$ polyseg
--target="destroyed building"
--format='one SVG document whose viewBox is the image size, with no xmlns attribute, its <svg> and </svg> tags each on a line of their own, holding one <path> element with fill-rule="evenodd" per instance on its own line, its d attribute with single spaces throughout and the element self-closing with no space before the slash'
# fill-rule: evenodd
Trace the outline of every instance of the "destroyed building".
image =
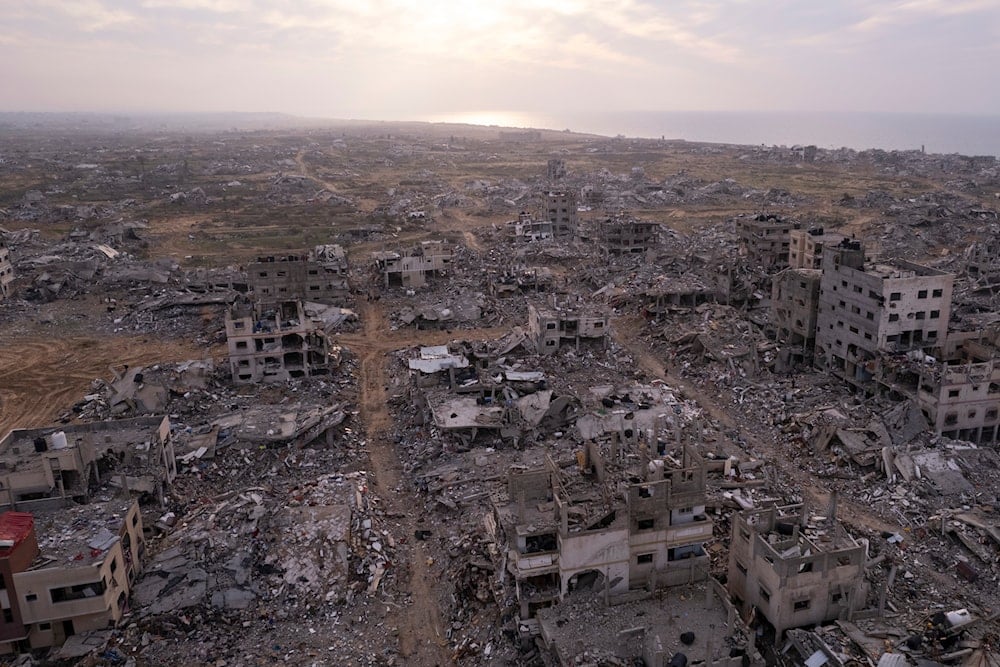
<svg viewBox="0 0 1000 667">
<path fill-rule="evenodd" d="M 373 253 L 373 260 L 380 282 L 386 287 L 400 286 L 406 288 L 419 287 L 425 285 L 429 277 L 446 273 L 450 266 L 453 255 L 453 247 L 449 244 L 439 240 L 437 241 L 424 241 L 419 245 L 405 252 L 379 251 Z"/>
<path fill-rule="evenodd" d="M 0 300 L 8 298 L 12 292 L 12 283 L 14 279 L 13 267 L 10 256 L 10 252 L 4 240 L 0 239 Z"/>
<path fill-rule="evenodd" d="M 255 299 L 263 305 L 273 305 L 281 301 L 300 299 L 320 303 L 341 303 L 350 293 L 347 258 L 343 248 L 338 245 L 318 246 L 308 254 L 258 257 L 256 262 L 249 264 L 247 268 L 248 278 Z"/>
<path fill-rule="evenodd" d="M 840 234 L 825 231 L 822 227 L 808 229 L 794 228 L 789 231 L 788 266 L 792 268 L 820 269 L 822 264 L 822 252 L 824 246 L 829 247 L 840 244 L 846 237 Z"/>
<path fill-rule="evenodd" d="M 227 311 L 225 321 L 230 364 L 234 383 L 267 382 L 281 382 L 296 378 L 329 375 L 339 364 L 339 350 L 331 344 L 320 322 L 308 317 L 302 301 L 280 301 L 270 308 L 241 301 L 236 303 Z"/>
<path fill-rule="evenodd" d="M 918 401 L 935 432 L 950 438 L 982 444 L 995 444 L 1000 437 L 1000 330 L 994 328 L 987 331 L 950 333 L 941 349 L 943 360 L 920 359 L 915 365 L 919 379 Z"/>
<path fill-rule="evenodd" d="M 736 232 L 738 236 L 740 253 L 745 256 L 752 262 L 769 270 L 777 270 L 787 267 L 789 259 L 790 232 L 798 226 L 789 220 L 775 214 L 759 214 L 755 216 L 739 216 L 735 218 Z"/>
<path fill-rule="evenodd" d="M 551 230 L 554 237 L 560 239 L 572 239 L 576 237 L 578 224 L 576 198 L 574 193 L 570 191 L 547 191 L 546 196 L 546 218 L 552 225 Z"/>
<path fill-rule="evenodd" d="M 60 645 L 70 636 L 115 625 L 130 610 L 129 595 L 141 570 L 145 547 L 142 518 L 137 499 L 110 498 L 79 505 L 69 502 L 66 506 L 28 513 L 9 510 L 0 516 L 0 575 L 4 586 L 2 601 L 4 621 L 0 626 L 0 652 L 11 653 Z"/>
<path fill-rule="evenodd" d="M 538 610 L 540 637 L 553 664 L 568 667 L 584 664 L 617 665 L 666 665 L 693 664 L 708 667 L 753 667 L 765 664 L 751 642 L 753 636 L 732 605 L 724 588 L 713 579 L 659 590 L 655 593 L 633 592 L 626 601 L 615 601 L 613 608 L 596 602 L 592 596 L 571 596 L 559 605 Z"/>
<path fill-rule="evenodd" d="M 592 343 L 599 340 L 605 346 L 608 340 L 610 319 L 607 314 L 598 309 L 577 304 L 560 305 L 554 297 L 550 302 L 528 303 L 528 336 L 539 354 L 553 354 L 564 345 L 571 345 L 579 350 L 581 343 Z"/>
<path fill-rule="evenodd" d="M 140 494 L 147 494 L 162 504 L 164 495 L 176 476 L 177 469 L 169 419 L 163 416 L 12 430 L 0 442 L 0 505 L 14 510 L 28 511 L 59 506 L 73 500 L 86 500 L 91 484 L 104 482 Z"/>
<path fill-rule="evenodd" d="M 787 629 L 846 618 L 865 607 L 868 589 L 864 576 L 866 561 L 866 546 L 849 535 L 835 519 L 835 506 L 829 517 L 811 518 L 802 505 L 778 506 L 742 512 L 734 517 L 727 580 L 729 593 L 745 618 L 755 614 L 768 623 L 777 641 Z"/>
<path fill-rule="evenodd" d="M 554 183 L 566 177 L 567 171 L 565 160 L 560 158 L 552 158 L 548 160 L 546 177 L 548 182 Z"/>
<path fill-rule="evenodd" d="M 824 248 L 817 323 L 815 363 L 857 388 L 868 388 L 875 374 L 875 359 L 879 352 L 904 353 L 914 350 L 933 351 L 945 338 L 950 311 L 954 276 L 945 272 L 901 260 L 881 263 L 867 263 L 861 243 L 845 240 L 835 247 Z"/>
<path fill-rule="evenodd" d="M 701 545 L 712 536 L 712 522 L 705 513 L 706 466 L 702 458 L 685 446 L 679 460 L 647 449 L 649 443 L 612 433 L 603 446 L 591 439 L 577 455 L 577 466 L 565 471 L 546 455 L 545 464 L 538 469 L 514 470 L 509 474 L 506 494 L 495 498 L 493 513 L 487 516 L 487 526 L 496 541 L 506 545 L 505 561 L 514 580 L 520 619 L 528 622 L 540 610 L 557 604 L 582 589 L 613 598 L 644 587 L 652 590 L 706 579 L 709 561 Z"/>
<path fill-rule="evenodd" d="M 642 220 L 626 214 L 620 214 L 609 217 L 598 223 L 597 240 L 602 252 L 607 255 L 619 255 L 644 253 L 656 247 L 659 242 L 659 224 L 655 222 Z"/>
<path fill-rule="evenodd" d="M 553 272 L 549 267 L 537 266 L 510 265 L 502 269 L 490 271 L 488 284 L 489 292 L 492 296 L 501 297 L 530 292 L 546 292 L 551 290 L 555 281 Z"/>
<path fill-rule="evenodd" d="M 529 212 L 521 212 L 517 220 L 508 221 L 504 226 L 509 240 L 514 243 L 535 241 L 551 239 L 553 235 L 553 223 L 549 220 L 535 220 Z"/>
<path fill-rule="evenodd" d="M 821 276 L 821 270 L 808 268 L 788 268 L 775 275 L 772 280 L 771 315 L 778 341 L 784 343 L 783 353 L 787 356 L 786 362 L 792 365 L 804 363 L 811 364 L 815 343 Z"/>
<path fill-rule="evenodd" d="M 965 273 L 980 286 L 992 287 L 1000 284 L 1000 238 L 993 238 L 987 241 L 975 243 L 968 247 L 965 254 L 966 262 Z M 2 256 L 0 256 L 0 265 L 2 265 Z"/>
</svg>

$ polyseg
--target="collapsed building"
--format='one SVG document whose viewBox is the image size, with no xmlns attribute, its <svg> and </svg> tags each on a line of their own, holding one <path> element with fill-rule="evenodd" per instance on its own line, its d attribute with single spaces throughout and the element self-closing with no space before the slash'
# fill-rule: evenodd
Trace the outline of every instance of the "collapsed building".
<svg viewBox="0 0 1000 667">
<path fill-rule="evenodd" d="M 429 277 L 445 274 L 450 267 L 454 251 L 451 245 L 443 241 L 424 241 L 419 245 L 405 252 L 379 251 L 373 253 L 374 267 L 384 288 L 396 286 L 407 288 L 419 287 L 425 285 Z"/>
<path fill-rule="evenodd" d="M 642 254 L 654 248 L 659 244 L 659 223 L 639 219 L 626 214 L 618 214 L 599 222 L 596 235 L 598 244 L 604 254 L 613 255 Z"/>
<path fill-rule="evenodd" d="M 835 510 L 821 521 L 812 519 L 801 504 L 781 507 L 774 506 L 742 512 L 734 517 L 727 580 L 729 591 L 734 601 L 746 618 L 756 615 L 768 624 L 775 640 L 780 639 L 786 630 L 843 618 L 847 619 L 866 606 L 868 588 L 863 576 L 867 562 L 866 545 L 850 536 L 835 519 Z"/>
<path fill-rule="evenodd" d="M 505 228 L 508 239 L 513 243 L 539 241 L 553 238 L 553 224 L 549 219 L 540 220 L 534 219 L 529 212 L 521 212 L 517 220 L 510 221 L 505 224 Z"/>
<path fill-rule="evenodd" d="M 554 297 L 548 304 L 540 302 L 528 304 L 528 321 L 527 334 L 539 354 L 553 354 L 564 345 L 572 345 L 579 350 L 581 343 L 591 343 L 598 341 L 603 345 L 607 344 L 610 328 L 610 318 L 606 312 L 587 312 L 582 305 L 560 305 Z"/>
<path fill-rule="evenodd" d="M 249 282 L 255 299 L 263 305 L 271 305 L 290 299 L 300 299 L 320 303 L 341 303 L 350 293 L 347 258 L 343 248 L 338 245 L 320 245 L 308 254 L 258 257 L 257 261 L 247 266 Z"/>
<path fill-rule="evenodd" d="M 489 273 L 488 291 L 493 296 L 500 297 L 529 292 L 547 292 L 552 288 L 555 281 L 554 273 L 548 267 L 540 266 L 532 266 L 512 265 Z"/>
<path fill-rule="evenodd" d="M 169 418 L 160 416 L 13 430 L 0 441 L 0 469 L 2 484 L 0 491 L 0 505 L 14 510 L 25 511 L 62 506 L 68 502 L 87 500 L 92 485 L 105 483 L 127 489 L 138 494 L 145 494 L 162 504 L 164 496 L 177 474 L 177 468 Z"/>
<path fill-rule="evenodd" d="M 944 341 L 950 313 L 954 276 L 945 272 L 901 260 L 882 263 L 866 263 L 864 250 L 859 242 L 845 240 L 835 247 L 824 248 L 817 323 L 815 361 L 820 367 L 825 368 L 857 389 L 873 392 L 876 358 L 880 352 L 904 353 L 916 350 L 931 352 Z"/>
<path fill-rule="evenodd" d="M 0 239 L 0 300 L 8 298 L 12 292 L 12 288 L 11 284 L 14 279 L 13 267 L 10 256 L 10 252 L 4 240 Z"/>
<path fill-rule="evenodd" d="M 281 382 L 297 378 L 328 375 L 340 364 L 339 348 L 331 344 L 321 322 L 309 317 L 302 301 L 279 301 L 271 308 L 242 301 L 235 302 L 226 312 L 225 323 L 231 372 L 234 383 L 265 382 Z"/>
</svg>

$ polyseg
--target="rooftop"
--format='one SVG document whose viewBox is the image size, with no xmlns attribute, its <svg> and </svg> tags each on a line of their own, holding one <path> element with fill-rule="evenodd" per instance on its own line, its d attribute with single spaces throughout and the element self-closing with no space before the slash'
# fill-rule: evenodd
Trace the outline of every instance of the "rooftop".
<svg viewBox="0 0 1000 667">
<path fill-rule="evenodd" d="M 36 532 L 41 553 L 33 564 L 31 569 L 42 569 L 52 567 L 83 567 L 101 564 L 109 549 L 119 540 L 119 533 L 129 509 L 134 501 L 125 497 L 107 495 L 100 499 L 86 504 L 74 504 L 55 510 L 34 513 Z"/>
</svg>

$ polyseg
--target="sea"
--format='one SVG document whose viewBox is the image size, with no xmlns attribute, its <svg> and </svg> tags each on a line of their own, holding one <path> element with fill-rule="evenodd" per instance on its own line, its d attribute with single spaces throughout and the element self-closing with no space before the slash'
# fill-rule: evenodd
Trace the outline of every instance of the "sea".
<svg viewBox="0 0 1000 667">
<path fill-rule="evenodd" d="M 681 139 L 690 141 L 750 145 L 814 145 L 825 149 L 849 148 L 857 150 L 875 149 L 890 150 L 924 150 L 929 153 L 1000 156 L 1000 115 L 973 115 L 906 113 L 826 112 L 648 111 L 539 113 L 510 111 L 481 111 L 427 116 L 419 119 L 435 122 L 456 122 L 490 126 L 566 130 L 610 136 Z"/>
</svg>

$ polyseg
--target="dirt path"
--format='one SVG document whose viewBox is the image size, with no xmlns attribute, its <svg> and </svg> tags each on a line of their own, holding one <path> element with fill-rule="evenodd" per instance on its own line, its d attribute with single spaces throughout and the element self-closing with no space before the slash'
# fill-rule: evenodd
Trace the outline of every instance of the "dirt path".
<svg viewBox="0 0 1000 667">
<path fill-rule="evenodd" d="M 338 186 L 334 183 L 321 178 L 311 166 L 306 162 L 305 157 L 306 149 L 300 149 L 296 155 L 295 160 L 302 174 L 321 184 L 335 194 L 338 192 Z"/>
<path fill-rule="evenodd" d="M 193 344 L 143 338 L 33 337 L 0 340 L 0 438 L 13 428 L 32 428 L 49 424 L 88 392 L 91 382 L 96 378 L 110 379 L 110 366 L 167 363 L 205 357 L 205 350 Z"/>
<path fill-rule="evenodd" d="M 424 543 L 411 539 L 417 522 L 412 510 L 420 501 L 400 483 L 402 467 L 394 445 L 389 438 L 392 417 L 387 408 L 386 375 L 387 356 L 385 348 L 387 325 L 382 307 L 369 303 L 361 310 L 365 324 L 363 345 L 353 346 L 361 355 L 360 415 L 366 431 L 370 462 L 380 497 L 386 502 L 389 511 L 399 518 L 401 532 L 411 546 L 408 585 L 411 604 L 398 612 L 400 652 L 407 664 L 426 666 L 444 665 L 450 662 L 437 597 L 434 593 L 428 569 L 428 553 Z"/>
</svg>

